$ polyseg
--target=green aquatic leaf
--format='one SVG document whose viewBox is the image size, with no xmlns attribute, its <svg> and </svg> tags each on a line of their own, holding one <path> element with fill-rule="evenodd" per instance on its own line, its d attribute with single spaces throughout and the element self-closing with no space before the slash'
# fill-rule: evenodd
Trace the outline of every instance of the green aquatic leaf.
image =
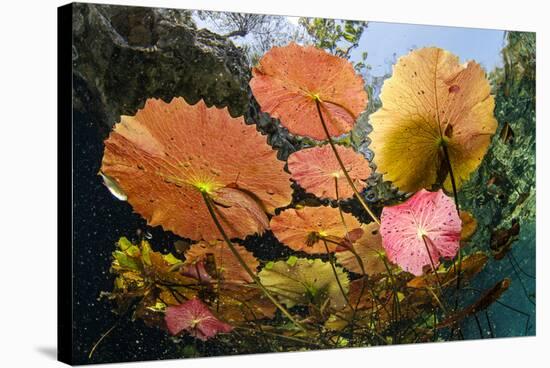
<svg viewBox="0 0 550 368">
<path fill-rule="evenodd" d="M 152 264 L 151 260 L 150 255 L 152 251 L 150 246 L 148 242 L 144 241 L 142 241 L 141 248 L 141 257 L 144 264 L 144 265 L 149 266 L 153 265 Z"/>
<path fill-rule="evenodd" d="M 129 239 L 125 237 L 120 237 L 117 243 L 116 244 L 121 251 L 126 251 L 128 248 L 133 246 L 133 245 Z"/>
<path fill-rule="evenodd" d="M 153 305 L 146 308 L 154 312 L 164 312 L 167 306 L 166 305 L 166 304 L 160 301 L 157 301 L 156 304 Z"/>
<path fill-rule="evenodd" d="M 141 254 L 141 252 L 138 246 L 134 245 L 128 247 L 125 252 L 128 255 L 135 258 L 140 256 Z"/>
<path fill-rule="evenodd" d="M 139 266 L 136 260 L 130 256 L 126 253 L 121 251 L 116 251 L 112 254 L 120 267 L 133 270 L 138 270 Z"/>
<path fill-rule="evenodd" d="M 291 266 L 294 266 L 298 260 L 298 257 L 294 256 L 290 256 L 287 260 L 287 264 Z"/>
<path fill-rule="evenodd" d="M 132 243 L 126 238 L 122 236 L 117 243 L 117 249 L 112 253 L 113 259 L 111 270 L 116 276 L 113 291 L 104 295 L 110 299 L 116 300 L 119 311 L 125 311 L 131 304 L 133 298 L 141 298 L 137 308 L 136 316 L 145 316 L 150 312 L 157 312 L 162 309 L 162 305 L 175 305 L 180 303 L 182 299 L 195 296 L 196 291 L 185 286 L 196 284 L 196 280 L 182 275 L 173 265 L 183 262 L 172 254 L 164 254 L 154 251 L 148 241 L 143 240 L 136 244 Z M 169 289 L 165 284 L 172 285 Z"/>
<path fill-rule="evenodd" d="M 273 293 L 289 308 L 298 305 L 307 305 L 311 303 L 318 305 L 323 305 L 328 299 L 332 308 L 338 309 L 346 306 L 345 296 L 343 296 L 330 264 L 319 259 L 311 260 L 309 259 L 292 257 L 288 260 L 275 262 L 268 267 L 266 267 L 258 274 L 262 283 L 269 291 Z M 347 294 L 349 290 L 349 280 L 346 274 L 341 267 L 336 267 L 336 273 L 343 290 Z"/>
<path fill-rule="evenodd" d="M 168 263 L 173 265 L 179 263 L 183 262 L 182 261 L 176 257 L 171 253 L 168 254 L 164 255 L 163 254 L 163 259 L 168 262 Z"/>
</svg>

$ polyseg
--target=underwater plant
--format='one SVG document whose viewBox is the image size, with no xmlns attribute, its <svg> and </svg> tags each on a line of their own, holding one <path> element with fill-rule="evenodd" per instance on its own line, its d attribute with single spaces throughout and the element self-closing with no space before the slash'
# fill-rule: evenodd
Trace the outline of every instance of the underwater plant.
<svg viewBox="0 0 550 368">
<path fill-rule="evenodd" d="M 245 125 L 242 118 L 231 118 L 227 109 L 208 108 L 202 100 L 194 105 L 187 104 L 183 98 L 175 98 L 169 103 L 152 99 L 147 101 L 145 107 L 134 116 L 123 116 L 105 143 L 101 173 L 108 176 L 123 190 L 134 209 L 147 219 L 150 226 L 161 225 L 179 235 L 196 240 L 212 240 L 223 239 L 237 260 L 250 277 L 285 315 L 297 324 L 289 312 L 277 302 L 261 284 L 229 239 L 263 232 L 269 224 L 265 213 L 290 203 L 291 188 L 288 174 L 283 171 L 283 163 L 277 160 L 275 152 L 252 126 Z"/>
<path fill-rule="evenodd" d="M 348 183 L 339 179 L 344 178 L 344 174 L 337 160 L 333 154 L 330 146 L 325 145 L 323 146 L 303 149 L 293 153 L 288 158 L 288 168 L 293 179 L 304 189 L 320 198 L 341 199 L 345 199 L 353 196 L 354 192 Z M 371 173 L 369 163 L 364 156 L 350 148 L 338 145 L 336 149 L 349 175 L 357 189 L 361 190 L 366 187 L 365 179 L 369 177 Z"/>
<path fill-rule="evenodd" d="M 165 316 L 166 324 L 169 331 L 172 335 L 177 335 L 183 331 L 187 331 L 193 336 L 204 341 L 215 336 L 217 333 L 227 333 L 231 332 L 233 328 L 228 324 L 221 321 L 215 317 L 205 304 L 198 299 L 194 298 L 176 306 L 167 307 Z"/>
<path fill-rule="evenodd" d="M 393 68 L 393 76 L 384 82 L 380 98 L 383 106 L 369 118 L 374 129 L 369 136 L 372 141 L 370 147 L 374 153 L 374 162 L 377 166 L 377 170 L 402 191 L 414 192 L 423 188 L 429 189 L 435 184 L 456 191 L 468 180 L 471 173 L 478 167 L 486 152 L 492 136 L 496 132 L 497 122 L 493 114 L 494 102 L 489 83 L 481 66 L 471 61 L 462 66 L 458 61 L 458 57 L 445 50 L 438 48 L 425 48 L 416 50 L 399 59 Z"/>
<path fill-rule="evenodd" d="M 330 264 L 319 259 L 309 259 L 292 257 L 287 260 L 268 263 L 259 274 L 261 281 L 269 290 L 273 291 L 282 302 L 290 308 L 296 305 L 309 305 L 311 302 L 319 307 L 325 306 L 330 303 L 331 308 L 340 309 L 347 305 L 346 296 L 348 289 L 349 280 L 347 276 L 340 267 L 336 268 L 337 280 L 333 275 Z"/>
<path fill-rule="evenodd" d="M 222 241 L 205 242 L 194 243 L 185 253 L 185 260 L 182 267 L 189 267 L 191 271 L 198 266 L 202 268 L 209 266 L 216 279 L 220 279 L 227 283 L 252 283 L 253 281 L 249 274 L 242 268 L 227 246 Z M 234 245 L 241 258 L 251 270 L 255 270 L 259 267 L 259 262 L 252 253 L 242 246 L 238 245 Z"/>
<path fill-rule="evenodd" d="M 348 132 L 352 129 L 359 114 L 365 109 L 368 99 L 362 78 L 357 75 L 350 62 L 312 46 L 300 46 L 294 43 L 281 47 L 274 47 L 261 58 L 258 65 L 252 69 L 253 77 L 250 82 L 250 86 L 263 111 L 278 119 L 291 133 L 319 140 L 327 139 L 322 124 L 316 123 L 319 119 L 317 106 L 319 105 L 328 133 L 331 137 L 336 137 Z"/>
<path fill-rule="evenodd" d="M 159 225 L 185 239 L 187 245 L 170 254 L 155 253 L 147 240 L 133 242 L 121 237 L 113 254 L 112 271 L 116 276 L 114 290 L 104 295 L 116 302 L 118 313 L 132 312 L 134 317 L 179 336 L 184 332 L 202 341 L 211 339 L 237 350 L 246 340 L 260 352 L 464 339 L 460 322 L 485 310 L 507 290 L 511 280 L 500 280 L 487 290 L 477 290 L 476 299 L 464 298 L 463 285 L 468 285 L 486 265 L 490 257 L 469 245 L 478 225 L 475 216 L 459 206 L 457 193 L 482 161 L 496 127 L 489 84 L 480 66 L 474 62 L 459 66 L 457 58 L 445 50 L 434 48 L 416 50 L 398 60 L 392 77 L 385 82 L 381 97 L 382 107 L 370 116 L 375 167 L 356 149 L 334 139 L 351 131 L 368 100 L 363 81 L 348 61 L 311 46 L 291 45 L 271 49 L 252 70 L 251 89 L 263 111 L 275 118 L 292 133 L 314 139 L 309 147 L 291 153 L 286 163 L 276 158 L 276 153 L 252 125 L 245 125 L 243 118 L 232 118 L 226 109 L 208 108 L 202 100 L 192 106 L 179 97 L 168 103 L 150 98 L 135 116 L 123 116 L 106 141 L 101 173 L 107 184 L 153 227 Z M 402 192 L 387 205 L 370 208 L 361 195 L 374 169 Z M 266 247 L 278 248 L 275 259 L 264 256 Z"/>
<path fill-rule="evenodd" d="M 359 115 L 366 107 L 368 99 L 361 76 L 357 75 L 352 64 L 348 61 L 311 46 L 306 47 L 291 43 L 284 47 L 274 47 L 261 58 L 258 66 L 252 69 L 253 77 L 249 84 L 263 111 L 270 113 L 272 117 L 279 118 L 282 124 L 292 133 L 320 140 L 327 139 L 330 146 L 345 178 L 363 208 L 375 222 L 379 222 L 378 218 L 366 203 L 356 187 L 332 139 L 350 131 L 354 126 Z"/>
<path fill-rule="evenodd" d="M 458 277 L 458 269 L 452 265 L 449 267 L 441 265 L 433 272 L 425 273 L 410 280 L 407 284 L 408 287 L 417 288 L 425 288 L 427 287 L 436 288 L 439 281 L 442 287 L 452 286 L 456 281 Z M 484 252 L 476 252 L 464 257 L 461 262 L 460 276 L 465 282 L 472 278 L 484 268 L 489 258 Z"/>
<path fill-rule="evenodd" d="M 430 266 L 435 270 L 439 265 L 441 257 L 451 259 L 458 253 L 461 230 L 461 222 L 452 199 L 445 195 L 442 190 L 431 192 L 422 189 L 402 204 L 386 207 L 382 211 L 380 231 L 382 236 L 383 245 L 389 260 L 397 264 L 404 270 L 417 276 L 422 275 L 424 266 Z"/>
<path fill-rule="evenodd" d="M 194 105 L 187 104 L 183 98 L 175 98 L 169 103 L 154 99 L 147 100 L 143 109 L 138 111 L 135 116 L 122 116 L 105 142 L 105 150 L 100 173 L 111 177 L 127 196 L 134 210 L 146 219 L 151 226 L 159 225 L 181 236 L 195 240 L 223 240 L 211 218 L 202 195 L 212 197 L 221 222 L 230 238 L 240 238 L 262 232 L 266 229 L 268 221 L 265 213 L 273 213 L 275 208 L 287 206 L 291 199 L 290 177 L 283 169 L 284 163 L 276 159 L 276 153 L 254 127 L 245 125 L 242 118 L 232 118 L 226 109 L 208 108 L 202 100 Z"/>
<path fill-rule="evenodd" d="M 279 241 L 294 250 L 301 251 L 312 254 L 319 253 L 326 253 L 326 246 L 330 252 L 334 251 L 345 238 L 349 230 L 359 228 L 360 224 L 356 218 L 348 214 L 343 214 L 343 221 L 340 215 L 339 210 L 335 208 L 324 206 L 319 207 L 306 207 L 299 209 L 289 209 L 272 218 L 270 224 L 271 229 Z"/>
<path fill-rule="evenodd" d="M 344 247 L 335 253 L 336 258 L 339 264 L 349 271 L 359 274 L 365 273 L 368 275 L 373 275 L 385 272 L 387 269 L 384 261 L 385 251 L 382 245 L 382 238 L 379 230 L 380 226 L 373 222 L 363 226 L 359 238 L 352 242 L 355 253 L 351 250 L 344 246 Z M 361 259 L 360 263 L 357 257 Z"/>
</svg>

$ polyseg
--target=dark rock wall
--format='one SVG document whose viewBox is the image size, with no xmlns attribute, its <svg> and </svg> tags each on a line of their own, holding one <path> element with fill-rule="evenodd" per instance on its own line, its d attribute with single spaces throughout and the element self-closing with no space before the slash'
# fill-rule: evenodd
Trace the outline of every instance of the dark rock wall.
<svg viewBox="0 0 550 368">
<path fill-rule="evenodd" d="M 100 115 L 105 119 L 102 123 L 109 127 L 119 120 L 120 114 L 134 114 L 136 109 L 143 106 L 145 99 L 155 97 L 170 101 L 173 96 L 182 96 L 192 104 L 203 98 L 208 105 L 227 106 L 233 116 L 244 115 L 248 104 L 247 85 L 249 72 L 242 52 L 226 39 L 207 30 L 198 30 L 192 21 L 189 11 L 103 5 L 75 4 L 74 9 L 74 38 L 73 53 L 74 77 L 84 80 L 87 93 L 98 98 L 97 104 L 90 106 L 80 93 L 75 93 L 75 109 Z"/>
</svg>

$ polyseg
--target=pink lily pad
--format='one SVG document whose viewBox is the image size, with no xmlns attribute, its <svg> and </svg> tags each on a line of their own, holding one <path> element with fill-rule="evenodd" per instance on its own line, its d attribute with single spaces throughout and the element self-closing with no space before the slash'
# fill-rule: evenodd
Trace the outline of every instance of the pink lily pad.
<svg viewBox="0 0 550 368">
<path fill-rule="evenodd" d="M 432 260 L 436 268 L 440 263 L 440 258 L 452 259 L 458 253 L 461 230 L 461 221 L 456 211 L 454 201 L 440 190 L 436 192 L 432 192 L 422 189 L 402 204 L 384 208 L 382 212 L 380 229 L 384 248 L 389 260 L 398 265 L 404 270 L 418 276 L 422 275 L 424 266 L 432 266 Z"/>
<path fill-rule="evenodd" d="M 194 298 L 176 306 L 171 306 L 166 309 L 165 317 L 165 321 L 169 331 L 173 335 L 177 335 L 183 331 L 187 331 L 191 335 L 201 340 L 205 341 L 213 337 L 219 333 L 229 333 L 234 327 L 221 321 L 215 317 L 205 304 L 198 299 Z"/>
</svg>

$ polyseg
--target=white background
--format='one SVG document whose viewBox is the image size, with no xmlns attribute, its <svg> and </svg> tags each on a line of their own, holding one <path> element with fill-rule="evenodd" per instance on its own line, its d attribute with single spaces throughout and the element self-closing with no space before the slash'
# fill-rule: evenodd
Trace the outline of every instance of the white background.
<svg viewBox="0 0 550 368">
<path fill-rule="evenodd" d="M 3 1 L 0 10 L 0 94 L 0 186 L 0 367 L 55 367 L 63 365 L 55 361 L 56 337 L 56 16 L 56 7 L 64 3 L 56 0 L 29 1 Z M 537 338 L 516 338 L 408 346 L 352 349 L 327 352 L 294 353 L 124 364 L 139 367 L 289 367 L 304 365 L 311 367 L 345 366 L 360 367 L 478 367 L 484 365 L 495 367 L 541 366 L 548 355 L 549 335 L 548 299 L 549 279 L 543 267 L 549 261 L 547 224 L 549 213 L 548 187 L 549 127 L 548 102 L 549 20 L 541 0 L 492 1 L 470 0 L 451 1 L 387 0 L 335 1 L 331 2 L 296 0 L 236 0 L 230 1 L 198 0 L 118 1 L 112 1 L 119 4 L 256 12 L 287 15 L 417 23 L 537 31 L 537 142 L 537 187 L 537 334 Z"/>
</svg>

